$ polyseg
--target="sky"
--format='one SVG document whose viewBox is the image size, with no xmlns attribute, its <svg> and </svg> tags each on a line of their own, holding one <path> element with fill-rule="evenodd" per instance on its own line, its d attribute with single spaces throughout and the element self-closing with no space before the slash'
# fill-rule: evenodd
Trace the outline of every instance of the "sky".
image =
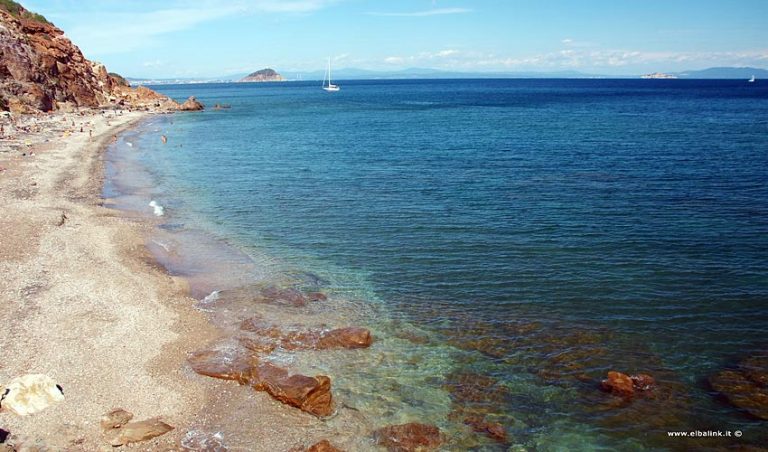
<svg viewBox="0 0 768 452">
<path fill-rule="evenodd" d="M 358 68 L 376 70 L 398 70 L 413 67 L 472 72 L 571 71 L 610 75 L 632 75 L 658 71 L 669 72 L 700 69 L 716 66 L 741 66 L 768 67 L 768 0 L 334 0 L 20 0 L 26 8 L 42 14 L 61 28 L 88 58 L 106 64 L 109 70 L 131 77 L 150 78 L 198 78 L 226 76 L 271 67 L 286 75 L 304 71 L 322 70 L 329 56 L 333 58 L 335 68 Z"/>
</svg>

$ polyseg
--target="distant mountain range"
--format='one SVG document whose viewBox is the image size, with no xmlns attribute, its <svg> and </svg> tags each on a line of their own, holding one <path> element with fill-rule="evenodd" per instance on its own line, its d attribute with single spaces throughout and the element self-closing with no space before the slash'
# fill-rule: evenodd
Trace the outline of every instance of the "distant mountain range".
<svg viewBox="0 0 768 452">
<path fill-rule="evenodd" d="M 448 71 L 425 68 L 412 68 L 396 71 L 379 71 L 351 68 L 346 68 L 333 71 L 333 80 L 397 79 L 435 79 L 500 78 L 560 78 L 575 79 L 594 78 L 617 79 L 631 79 L 640 78 L 641 74 L 622 76 L 586 73 L 575 71 L 536 72 L 464 72 Z M 759 68 L 745 67 L 714 67 L 709 69 L 667 73 L 679 79 L 747 79 L 754 75 L 758 79 L 768 79 L 768 70 Z M 250 75 L 246 72 L 218 77 L 200 78 L 153 79 L 127 78 L 133 85 L 154 84 L 216 83 L 236 82 Z M 305 72 L 281 72 L 286 81 L 305 80 L 303 81 L 322 80 L 324 76 L 324 70 Z"/>
</svg>

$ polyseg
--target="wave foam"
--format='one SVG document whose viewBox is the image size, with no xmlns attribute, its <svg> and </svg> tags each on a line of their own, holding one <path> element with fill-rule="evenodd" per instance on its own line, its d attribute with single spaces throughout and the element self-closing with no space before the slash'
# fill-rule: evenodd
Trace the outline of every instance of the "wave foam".
<svg viewBox="0 0 768 452">
<path fill-rule="evenodd" d="M 153 208 L 154 215 L 159 217 L 164 215 L 164 207 L 158 203 L 154 200 L 152 200 L 149 204 L 149 206 Z"/>
</svg>

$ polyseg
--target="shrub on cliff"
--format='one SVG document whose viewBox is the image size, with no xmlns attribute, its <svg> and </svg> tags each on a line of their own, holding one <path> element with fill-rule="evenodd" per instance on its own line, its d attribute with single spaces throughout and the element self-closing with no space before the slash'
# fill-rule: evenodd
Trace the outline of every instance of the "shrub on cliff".
<svg viewBox="0 0 768 452">
<path fill-rule="evenodd" d="M 0 9 L 5 11 L 17 18 L 29 19 L 34 21 L 49 24 L 51 23 L 43 16 L 39 14 L 30 12 L 23 7 L 18 3 L 12 0 L 0 0 Z"/>
</svg>

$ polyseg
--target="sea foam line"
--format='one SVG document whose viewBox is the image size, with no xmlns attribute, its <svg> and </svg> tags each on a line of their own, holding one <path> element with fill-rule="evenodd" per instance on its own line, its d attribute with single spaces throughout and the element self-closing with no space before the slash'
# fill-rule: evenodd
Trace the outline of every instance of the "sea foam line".
<svg viewBox="0 0 768 452">
<path fill-rule="evenodd" d="M 149 206 L 153 208 L 154 215 L 159 217 L 164 215 L 164 207 L 158 203 L 154 200 L 150 201 Z"/>
</svg>

